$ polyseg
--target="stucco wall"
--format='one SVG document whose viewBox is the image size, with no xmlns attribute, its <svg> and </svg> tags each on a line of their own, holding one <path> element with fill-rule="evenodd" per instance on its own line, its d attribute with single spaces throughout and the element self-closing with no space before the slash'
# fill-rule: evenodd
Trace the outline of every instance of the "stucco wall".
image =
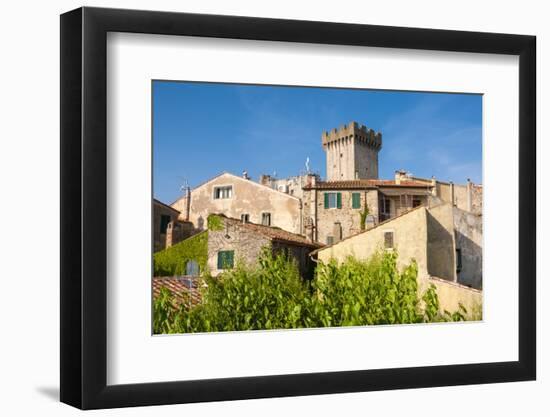
<svg viewBox="0 0 550 417">
<path fill-rule="evenodd" d="M 262 213 L 267 212 L 271 213 L 271 226 L 279 227 L 293 233 L 301 234 L 301 204 L 300 199 L 272 189 L 267 186 L 261 185 L 251 180 L 247 180 L 231 174 L 225 173 L 192 190 L 191 195 L 190 214 L 189 219 L 199 231 L 205 229 L 208 215 L 217 213 L 239 219 L 243 213 L 249 214 L 249 222 L 261 224 L 262 218 Z M 225 199 L 214 199 L 214 186 L 233 186 L 232 197 Z M 179 218 L 184 218 L 186 203 L 186 196 L 171 205 L 182 213 Z"/>
<path fill-rule="evenodd" d="M 455 249 L 453 219 L 453 209 L 451 205 L 447 204 L 443 204 L 432 208 L 427 212 L 428 254 L 428 275 L 436 276 L 451 281 L 455 281 L 456 277 Z"/>
<path fill-rule="evenodd" d="M 367 259 L 376 252 L 384 248 L 384 231 L 394 231 L 394 243 L 399 255 L 397 261 L 398 267 L 402 269 L 415 259 L 418 265 L 418 272 L 419 294 L 423 293 L 430 284 L 435 284 L 438 293 L 441 311 L 446 310 L 450 312 L 457 311 L 460 303 L 468 310 L 468 318 L 472 319 L 472 314 L 481 315 L 482 297 L 481 291 L 464 286 L 449 279 L 449 276 L 454 277 L 455 266 L 454 247 L 454 210 L 450 205 L 443 205 L 429 209 L 422 207 L 417 208 L 404 215 L 383 223 L 372 229 L 344 240 L 335 245 L 319 250 L 317 254 L 320 261 L 328 262 L 333 258 L 340 261 L 351 255 L 359 259 Z M 444 277 L 434 275 L 438 271 L 444 273 Z"/>
<path fill-rule="evenodd" d="M 460 250 L 462 262 L 461 269 L 457 274 L 457 282 L 479 289 L 482 288 L 482 251 L 483 239 L 482 216 L 476 215 L 454 207 L 453 213 L 454 217 L 455 241 L 456 248 Z"/>
<path fill-rule="evenodd" d="M 420 291 L 424 291 L 431 284 L 436 285 L 441 312 L 445 310 L 452 313 L 459 310 L 459 304 L 463 305 L 467 311 L 466 317 L 470 320 L 474 319 L 478 320 L 482 319 L 481 315 L 482 311 L 483 295 L 481 291 L 467 287 L 435 277 L 420 277 L 419 282 Z"/>
<path fill-rule="evenodd" d="M 420 207 L 403 216 L 385 222 L 366 232 L 353 236 L 334 245 L 320 250 L 318 254 L 318 259 L 327 262 L 332 258 L 342 261 L 348 256 L 354 256 L 359 259 L 367 259 L 376 252 L 384 249 L 384 232 L 393 231 L 394 246 L 398 253 L 398 267 L 402 268 L 408 265 L 413 258 L 418 262 L 419 273 L 425 274 L 427 270 L 426 256 L 427 250 L 426 208 Z"/>
</svg>

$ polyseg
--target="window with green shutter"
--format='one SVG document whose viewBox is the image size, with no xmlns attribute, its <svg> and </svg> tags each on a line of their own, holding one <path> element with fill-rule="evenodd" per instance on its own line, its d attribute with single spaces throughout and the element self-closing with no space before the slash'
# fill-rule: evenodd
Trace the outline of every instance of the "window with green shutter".
<svg viewBox="0 0 550 417">
<path fill-rule="evenodd" d="M 338 208 L 340 209 L 342 207 L 341 202 L 341 193 L 340 193 L 329 192 L 324 194 L 324 207 L 325 209 Z"/>
<path fill-rule="evenodd" d="M 219 251 L 218 253 L 217 264 L 217 268 L 220 269 L 229 269 L 233 268 L 234 264 L 234 252 L 235 251 L 232 250 L 228 251 Z"/>
<path fill-rule="evenodd" d="M 361 208 L 361 204 L 360 193 L 352 193 L 352 207 L 353 209 L 357 209 Z"/>
</svg>

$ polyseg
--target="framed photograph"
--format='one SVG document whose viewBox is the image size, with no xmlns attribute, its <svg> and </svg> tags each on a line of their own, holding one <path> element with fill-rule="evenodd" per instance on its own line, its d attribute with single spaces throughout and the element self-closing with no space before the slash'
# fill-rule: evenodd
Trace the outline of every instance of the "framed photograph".
<svg viewBox="0 0 550 417">
<path fill-rule="evenodd" d="M 534 380 L 536 375 L 535 37 L 530 36 L 227 16 L 93 8 L 81 8 L 61 15 L 61 401 L 82 409 L 104 408 Z"/>
</svg>

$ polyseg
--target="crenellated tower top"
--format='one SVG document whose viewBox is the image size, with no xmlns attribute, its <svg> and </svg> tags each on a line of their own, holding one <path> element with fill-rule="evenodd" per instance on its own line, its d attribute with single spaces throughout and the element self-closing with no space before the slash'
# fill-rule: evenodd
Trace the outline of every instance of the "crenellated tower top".
<svg viewBox="0 0 550 417">
<path fill-rule="evenodd" d="M 327 180 L 330 181 L 360 179 L 378 179 L 378 153 L 382 146 L 382 134 L 357 123 L 353 121 L 350 123 L 322 133 L 322 144 L 326 154 L 327 174 Z"/>
</svg>

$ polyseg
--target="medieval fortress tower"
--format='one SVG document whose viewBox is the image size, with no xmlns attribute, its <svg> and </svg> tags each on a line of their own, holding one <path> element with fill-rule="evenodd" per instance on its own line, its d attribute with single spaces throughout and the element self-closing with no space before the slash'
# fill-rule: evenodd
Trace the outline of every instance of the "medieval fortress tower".
<svg viewBox="0 0 550 417">
<path fill-rule="evenodd" d="M 350 123 L 323 133 L 321 137 L 323 148 L 326 154 L 326 169 L 327 181 L 336 181 L 360 179 L 378 179 L 379 172 L 378 167 L 378 154 L 382 146 L 382 134 L 355 122 Z"/>
</svg>

